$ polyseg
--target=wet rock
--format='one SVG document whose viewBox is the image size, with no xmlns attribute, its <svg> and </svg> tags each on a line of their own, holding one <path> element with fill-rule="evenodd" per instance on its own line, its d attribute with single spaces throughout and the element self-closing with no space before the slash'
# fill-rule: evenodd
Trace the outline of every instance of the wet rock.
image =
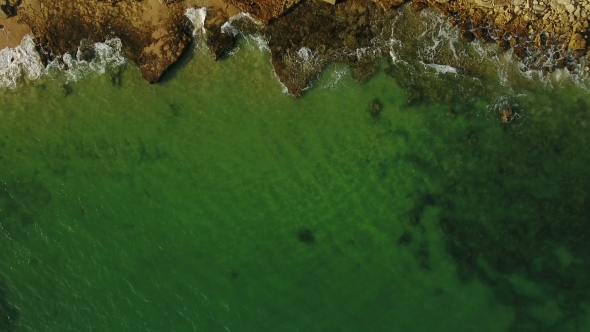
<svg viewBox="0 0 590 332">
<path fill-rule="evenodd" d="M 206 39 L 207 45 L 215 60 L 220 59 L 223 55 L 234 47 L 234 38 L 233 36 L 223 32 L 221 28 L 225 22 L 227 22 L 229 18 L 224 11 L 217 9 L 210 9 L 207 13 L 207 18 L 205 22 L 205 29 L 207 30 Z"/>
<path fill-rule="evenodd" d="M 17 10 L 15 6 L 9 5 L 0 5 L 0 14 L 1 16 L 2 14 L 3 18 L 8 18 L 16 16 L 17 12 Z"/>
<path fill-rule="evenodd" d="M 515 114 L 511 107 L 506 106 L 506 107 L 501 108 L 499 111 L 500 121 L 503 123 L 507 123 L 513 120 L 515 116 Z"/>
<path fill-rule="evenodd" d="M 365 81 L 377 70 L 382 54 L 380 49 L 374 47 L 372 40 L 380 35 L 387 21 L 397 14 L 393 11 L 385 12 L 370 0 L 350 0 L 332 5 L 319 1 L 302 1 L 285 15 L 273 20 L 263 29 L 256 31 L 264 35 L 269 41 L 269 47 L 271 51 L 271 62 L 276 73 L 290 95 L 297 97 L 307 88 L 329 62 L 344 62 L 351 66 L 353 77 L 359 81 Z M 362 48 L 364 52 L 355 52 Z"/>
<path fill-rule="evenodd" d="M 576 34 L 573 34 L 568 44 L 568 48 L 571 50 L 584 50 L 586 47 L 586 41 L 584 37 L 580 34 L 578 33 L 574 33 Z"/>
<path fill-rule="evenodd" d="M 410 106 L 418 103 L 422 100 L 422 95 L 418 89 L 411 89 L 407 91 L 407 97 L 406 104 Z"/>
<path fill-rule="evenodd" d="M 510 47 L 509 43 L 505 40 L 501 39 L 495 40 L 498 47 L 499 52 L 502 53 L 508 50 Z"/>
<path fill-rule="evenodd" d="M 412 1 L 411 6 L 412 10 L 416 12 L 420 11 L 428 7 L 428 4 L 424 2 L 418 1 Z"/>
<path fill-rule="evenodd" d="M 453 109 L 449 109 L 446 113 L 446 115 L 448 118 L 452 118 L 452 119 L 456 118 L 457 114 L 456 113 Z"/>
<path fill-rule="evenodd" d="M 475 38 L 475 35 L 470 31 L 464 31 L 466 32 L 462 32 L 460 36 L 461 40 L 468 42 L 472 42 Z"/>
<path fill-rule="evenodd" d="M 375 118 L 379 116 L 381 112 L 383 107 L 379 99 L 375 98 L 369 103 L 369 108 L 368 106 L 369 113 L 371 116 L 371 117 Z"/>
<path fill-rule="evenodd" d="M 72 93 L 72 89 L 69 85 L 65 84 L 64 83 L 61 87 L 61 94 L 63 97 L 67 97 L 68 96 Z"/>
<path fill-rule="evenodd" d="M 524 59 L 527 55 L 526 49 L 524 47 L 517 45 L 514 48 L 513 46 L 513 51 L 515 56 L 520 59 Z"/>
</svg>

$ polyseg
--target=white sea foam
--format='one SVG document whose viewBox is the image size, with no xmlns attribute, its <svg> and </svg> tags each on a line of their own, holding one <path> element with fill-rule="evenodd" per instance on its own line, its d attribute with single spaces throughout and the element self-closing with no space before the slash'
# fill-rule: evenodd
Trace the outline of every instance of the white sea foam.
<svg viewBox="0 0 590 332">
<path fill-rule="evenodd" d="M 56 59 L 44 66 L 39 54 L 35 48 L 34 38 L 30 35 L 25 35 L 22 40 L 20 45 L 14 48 L 5 48 L 0 51 L 0 88 L 14 88 L 25 79 L 31 81 L 36 80 L 50 72 L 60 72 L 64 74 L 67 81 L 74 81 L 91 73 L 97 73 L 101 74 L 105 73 L 107 69 L 118 67 L 126 63 L 125 59 L 122 52 L 122 45 L 120 40 L 116 38 L 107 40 L 103 43 L 97 43 L 90 46 L 95 57 L 90 61 L 83 60 L 83 51 L 79 48 L 76 55 L 66 54 Z"/>
<path fill-rule="evenodd" d="M 231 35 L 235 37 L 239 34 L 242 32 L 231 24 L 233 23 L 240 20 L 247 20 L 252 22 L 255 24 L 260 25 L 260 22 L 259 22 L 252 17 L 249 13 L 241 12 L 229 18 L 229 20 L 222 25 L 221 29 L 223 33 L 226 33 Z"/>
<path fill-rule="evenodd" d="M 96 43 L 92 45 L 94 56 L 91 61 L 83 60 L 83 51 L 79 47 L 75 56 L 68 53 L 64 54 L 61 59 L 57 59 L 48 64 L 47 70 L 58 70 L 64 73 L 68 81 L 75 81 L 92 73 L 104 74 L 109 69 L 115 68 L 124 65 L 127 61 L 123 55 L 121 39 L 114 38 L 105 41 L 104 43 Z"/>
<path fill-rule="evenodd" d="M 326 83 L 322 84 L 321 88 L 329 89 L 333 89 L 337 87 L 341 84 L 342 79 L 348 76 L 350 76 L 350 71 L 349 67 L 345 67 L 338 69 L 334 69 L 329 76 Z"/>
<path fill-rule="evenodd" d="M 425 63 L 421 61 L 419 61 L 423 66 L 427 67 L 432 68 L 438 73 L 444 74 L 449 73 L 458 74 L 458 69 L 449 65 L 444 65 L 432 63 Z"/>
<path fill-rule="evenodd" d="M 187 8 L 184 14 L 189 20 L 193 25 L 193 36 L 197 36 L 205 34 L 205 28 L 204 28 L 207 11 L 206 7 L 196 7 L 192 8 Z"/>
<path fill-rule="evenodd" d="M 261 51 L 267 52 L 270 51 L 268 45 L 268 41 L 263 35 L 259 34 L 246 34 L 241 31 L 233 25 L 238 21 L 245 20 L 258 26 L 262 26 L 260 22 L 254 19 L 250 14 L 242 12 L 237 14 L 233 16 L 226 22 L 221 26 L 221 31 L 234 37 L 241 37 L 245 40 L 247 45 L 255 48 Z M 235 48 L 232 52 L 228 53 L 229 56 L 236 54 L 239 50 L 239 48 Z"/>
<path fill-rule="evenodd" d="M 32 35 L 25 35 L 22 40 L 20 45 L 14 48 L 5 48 L 0 51 L 0 88 L 15 88 L 24 75 L 28 80 L 36 80 L 44 73 L 44 67 L 39 55 L 35 49 L 35 44 Z"/>
</svg>

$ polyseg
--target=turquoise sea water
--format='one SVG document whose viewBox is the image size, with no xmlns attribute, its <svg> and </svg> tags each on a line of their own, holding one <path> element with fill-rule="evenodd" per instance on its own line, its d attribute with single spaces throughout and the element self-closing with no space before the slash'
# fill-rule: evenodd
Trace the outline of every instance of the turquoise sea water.
<svg viewBox="0 0 590 332">
<path fill-rule="evenodd" d="M 133 65 L 109 69 L 104 75 L 92 74 L 63 86 L 66 75 L 57 73 L 0 93 L 0 331 L 586 331 L 590 328 L 588 224 L 590 94 L 581 86 L 553 77 L 553 86 L 521 76 L 509 55 L 476 64 L 446 62 L 459 72 L 438 73 L 435 66 L 399 55 L 404 63 L 384 59 L 380 72 L 365 84 L 355 83 L 343 65 L 331 64 L 300 100 L 288 97 L 272 72 L 268 53 L 258 49 L 252 40 L 242 40 L 237 54 L 216 63 L 201 49 L 191 52 L 157 85 L 146 85 Z M 502 125 L 497 112 L 510 105 L 518 117 Z M 369 103 L 377 98 L 383 109 L 375 119 L 369 113 Z"/>
</svg>

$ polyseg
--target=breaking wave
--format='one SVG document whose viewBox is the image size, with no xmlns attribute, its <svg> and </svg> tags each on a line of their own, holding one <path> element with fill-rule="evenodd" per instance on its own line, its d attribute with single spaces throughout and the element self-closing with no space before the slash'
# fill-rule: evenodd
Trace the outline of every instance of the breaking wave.
<svg viewBox="0 0 590 332">
<path fill-rule="evenodd" d="M 270 52 L 268 45 L 268 40 L 262 34 L 254 33 L 244 33 L 237 27 L 241 24 L 252 24 L 255 26 L 262 28 L 262 24 L 252 17 L 250 14 L 242 12 L 235 15 L 222 25 L 221 31 L 234 37 L 239 37 L 243 39 L 248 47 L 257 49 L 264 52 Z M 235 54 L 239 51 L 239 47 L 229 53 L 230 56 Z"/>
<path fill-rule="evenodd" d="M 94 73 L 103 74 L 109 69 L 115 68 L 124 65 L 127 61 L 122 52 L 122 44 L 120 39 L 115 38 L 107 40 L 103 43 L 95 43 L 87 50 L 79 48 L 75 56 L 67 53 L 60 58 L 62 59 L 57 59 L 48 64 L 47 70 L 57 70 L 64 73 L 68 81 L 75 81 Z M 85 56 L 89 51 L 92 55 L 92 58 L 87 60 Z"/>
<path fill-rule="evenodd" d="M 451 25 L 436 10 L 428 9 L 415 13 L 406 5 L 397 9 L 397 15 L 386 25 L 379 38 L 372 39 L 372 46 L 358 49 L 343 48 L 335 51 L 336 55 L 359 58 L 387 56 L 391 66 L 404 68 L 402 80 L 417 84 L 425 75 L 458 76 L 475 81 L 485 78 L 504 87 L 504 93 L 512 93 L 523 80 L 544 85 L 549 88 L 573 83 L 590 91 L 589 66 L 585 58 L 575 63 L 571 53 L 563 52 L 550 48 L 544 51 L 532 50 L 530 56 L 522 61 L 517 59 L 511 51 L 500 53 L 494 43 L 486 43 L 478 40 L 468 43 L 461 40 L 459 30 Z M 54 60 L 45 66 L 36 49 L 34 38 L 30 35 L 26 35 L 19 46 L 0 50 L 0 88 L 13 89 L 22 82 L 33 81 L 49 73 L 60 75 L 72 82 L 92 73 L 104 74 L 109 69 L 124 65 L 127 61 L 123 55 L 121 41 L 115 38 L 80 49 L 74 54 L 66 54 Z M 221 28 L 223 32 L 245 41 L 228 53 L 229 57 L 238 53 L 241 47 L 270 53 L 267 39 L 261 33 L 244 33 L 239 29 L 245 26 L 262 28 L 261 24 L 246 13 L 240 13 L 230 18 Z M 287 54 L 286 58 L 304 73 L 326 65 L 316 51 L 304 46 L 298 50 Z M 193 23 L 193 36 L 198 37 L 203 35 L 207 10 L 204 6 L 186 9 L 185 16 Z M 345 72 L 341 71 L 328 86 L 333 87 L 339 83 Z M 569 68 L 555 69 L 555 64 L 565 61 Z M 89 49 L 93 56 L 88 58 Z M 259 31 L 250 27 L 249 31 Z"/>
<path fill-rule="evenodd" d="M 185 14 L 184 14 L 189 20 L 193 25 L 193 33 L 192 33 L 194 37 L 205 34 L 205 23 L 207 12 L 206 7 L 195 7 L 186 9 Z"/>
<path fill-rule="evenodd" d="M 15 88 L 23 77 L 29 80 L 36 80 L 42 75 L 45 69 L 40 57 L 35 48 L 34 38 L 30 35 L 25 35 L 20 43 L 21 44 L 13 48 L 5 48 L 0 51 L 0 88 Z"/>
<path fill-rule="evenodd" d="M 45 66 L 36 48 L 34 38 L 30 35 L 24 35 L 20 45 L 14 48 L 5 48 L 0 51 L 0 89 L 14 89 L 23 81 L 33 81 L 51 73 L 63 74 L 67 82 L 75 81 L 92 73 L 104 74 L 109 69 L 119 67 L 125 64 L 126 60 L 123 54 L 121 41 L 116 38 L 107 40 L 103 43 L 96 43 L 84 48 L 80 47 L 75 55 L 67 54 L 53 60 Z M 92 59 L 86 57 L 90 54 Z"/>
</svg>

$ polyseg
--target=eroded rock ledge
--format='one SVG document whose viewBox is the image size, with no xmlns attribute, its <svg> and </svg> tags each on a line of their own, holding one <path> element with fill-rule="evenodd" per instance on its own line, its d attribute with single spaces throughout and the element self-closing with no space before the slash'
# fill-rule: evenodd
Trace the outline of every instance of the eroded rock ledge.
<svg viewBox="0 0 590 332">
<path fill-rule="evenodd" d="M 0 22 L 9 38 L 0 42 L 0 47 L 11 46 L 22 34 L 30 32 L 35 36 L 40 54 L 49 60 L 65 53 L 75 53 L 80 49 L 84 56 L 92 57 L 92 51 L 84 55 L 85 46 L 113 37 L 121 38 L 126 57 L 138 65 L 144 78 L 150 82 L 157 82 L 165 70 L 177 60 L 191 40 L 192 26 L 184 15 L 186 9 L 192 7 L 208 7 L 208 14 L 205 23 L 209 48 L 217 59 L 233 46 L 235 36 L 220 28 L 229 18 L 240 11 L 247 12 L 262 25 L 237 20 L 233 22 L 241 31 L 262 34 L 268 40 L 272 55 L 272 63 L 279 77 L 292 95 L 298 96 L 329 61 L 346 62 L 352 66 L 354 77 L 363 82 L 372 72 L 381 55 L 375 40 L 383 31 L 387 21 L 396 15 L 396 7 L 407 1 L 400 0 L 128 0 L 2 0 L 3 4 Z M 590 11 L 590 0 L 412 0 L 411 5 L 415 11 L 428 6 L 435 7 L 459 29 L 464 40 L 479 38 L 496 43 L 502 52 L 512 48 L 516 57 L 525 58 L 535 49 L 552 49 L 554 53 L 531 62 L 535 66 L 549 70 L 557 66 L 565 67 L 572 64 L 572 59 L 586 54 Z M 359 49 L 364 50 L 363 57 L 359 56 Z"/>
</svg>

